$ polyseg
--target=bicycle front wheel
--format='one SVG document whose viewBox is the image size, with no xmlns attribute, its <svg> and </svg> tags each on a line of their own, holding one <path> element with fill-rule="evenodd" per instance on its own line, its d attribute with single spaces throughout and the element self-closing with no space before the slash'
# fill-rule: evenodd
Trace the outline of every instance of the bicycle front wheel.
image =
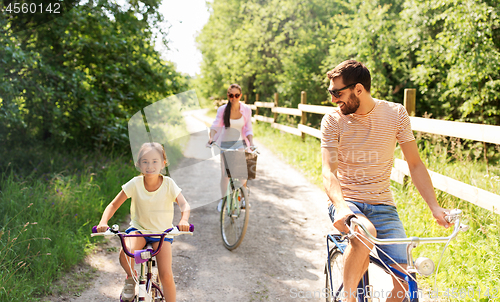
<svg viewBox="0 0 500 302">
<path fill-rule="evenodd" d="M 325 288 L 328 289 L 326 297 L 326 302 L 336 302 L 341 301 L 343 288 L 343 274 L 344 268 L 343 259 L 343 255 L 338 248 L 333 248 L 329 253 L 329 263 L 327 262 L 325 267 L 326 279 L 326 283 Z"/>
<path fill-rule="evenodd" d="M 158 273 L 158 270 L 155 266 L 152 271 L 151 285 L 151 294 L 152 302 L 165 302 L 163 294 L 161 290 L 161 284 Z"/>
<path fill-rule="evenodd" d="M 229 250 L 236 249 L 241 243 L 245 235 L 247 229 L 249 217 L 249 202 L 246 189 L 242 186 L 233 191 L 225 197 L 222 206 L 220 220 L 222 238 L 224 246 Z M 241 207 L 245 204 L 244 208 Z"/>
</svg>

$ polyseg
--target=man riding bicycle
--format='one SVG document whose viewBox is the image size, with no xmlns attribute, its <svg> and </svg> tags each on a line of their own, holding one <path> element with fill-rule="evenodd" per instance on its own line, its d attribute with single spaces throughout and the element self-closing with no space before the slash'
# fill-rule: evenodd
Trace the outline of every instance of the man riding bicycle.
<svg viewBox="0 0 500 302">
<path fill-rule="evenodd" d="M 371 79 L 369 70 L 362 63 L 352 60 L 346 60 L 327 73 L 330 82 L 329 91 L 332 97 L 332 101 L 338 105 L 333 111 L 323 117 L 321 128 L 322 137 L 321 142 L 323 183 L 330 201 L 329 210 L 334 227 L 344 233 L 349 232 L 344 221 L 354 213 L 375 237 L 382 238 L 401 238 L 406 236 L 403 226 L 399 218 L 390 188 L 390 179 L 396 142 L 399 143 L 409 167 L 413 182 L 428 205 L 439 226 L 449 227 L 445 217 L 447 211 L 438 204 L 430 177 L 425 166 L 420 158 L 408 115 L 404 107 L 399 104 L 376 99 L 370 95 Z M 369 241 L 352 238 L 344 254 L 344 289 L 348 302 L 356 301 L 355 295 L 358 283 L 368 267 L 370 250 L 364 245 L 373 246 Z M 382 253 L 378 255 L 396 269 L 406 269 L 406 247 L 402 245 L 384 245 L 380 247 L 394 262 Z M 387 301 L 402 301 L 406 290 L 393 278 L 394 288 Z"/>
</svg>

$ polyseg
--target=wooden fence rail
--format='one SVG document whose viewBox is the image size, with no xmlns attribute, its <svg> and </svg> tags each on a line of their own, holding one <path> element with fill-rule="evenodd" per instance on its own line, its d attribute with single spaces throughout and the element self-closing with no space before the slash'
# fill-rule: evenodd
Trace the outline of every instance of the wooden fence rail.
<svg viewBox="0 0 500 302">
<path fill-rule="evenodd" d="M 306 92 L 301 92 L 301 104 L 296 108 L 287 108 L 278 106 L 278 93 L 275 94 L 274 102 L 263 102 L 259 101 L 259 95 L 256 95 L 256 102 L 250 107 L 256 112 L 252 120 L 270 123 L 272 127 L 291 134 L 304 137 L 305 134 L 321 138 L 321 131 L 317 129 L 307 126 L 307 118 L 306 113 L 311 113 L 324 115 L 332 111 L 334 107 L 326 106 L 310 105 L 306 104 Z M 454 137 L 473 140 L 488 143 L 500 144 L 500 126 L 485 125 L 469 123 L 447 121 L 416 117 L 413 116 L 415 112 L 415 89 L 405 89 L 405 106 L 410 116 L 412 130 L 434 134 Z M 437 173 L 432 171 L 428 170 L 435 188 L 462 199 L 500 215 L 500 196 Z M 405 175 L 409 177 L 409 171 L 407 163 L 403 160 L 399 159 L 395 159 L 394 165 L 391 176 L 392 180 L 403 183 Z M 301 116 L 301 122 L 295 127 L 283 125 L 276 122 L 278 114 L 283 114 L 297 116 Z M 266 108 L 271 110 L 273 117 L 269 117 L 259 114 L 259 108 Z"/>
</svg>

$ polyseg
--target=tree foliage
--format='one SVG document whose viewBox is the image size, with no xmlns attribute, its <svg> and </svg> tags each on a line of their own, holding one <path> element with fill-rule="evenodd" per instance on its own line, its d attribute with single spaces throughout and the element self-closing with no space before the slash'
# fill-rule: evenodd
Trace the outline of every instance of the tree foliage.
<svg viewBox="0 0 500 302">
<path fill-rule="evenodd" d="M 308 103 L 319 104 L 328 99 L 326 72 L 347 59 L 356 59 L 366 64 L 372 73 L 372 95 L 389 101 L 402 102 L 405 88 L 417 88 L 417 114 L 432 113 L 433 117 L 483 123 L 500 124 L 500 28 L 499 19 L 500 7 L 498 1 L 484 0 L 353 0 L 349 1 L 327 0 L 322 1 L 274 0 L 214 0 L 211 4 L 211 17 L 197 38 L 203 57 L 202 70 L 197 84 L 204 97 L 224 97 L 226 86 L 233 82 L 240 83 L 251 98 L 258 92 L 268 98 L 275 92 L 280 92 L 280 105 L 295 106 L 300 102 L 300 90 L 308 91 Z"/>
<path fill-rule="evenodd" d="M 251 98 L 257 93 L 264 97 L 270 97 L 277 91 L 283 96 L 282 101 L 291 106 L 300 103 L 300 90 L 307 90 L 313 100 L 326 99 L 325 90 L 320 89 L 324 84 L 324 71 L 321 63 L 327 53 L 331 37 L 331 24 L 330 19 L 335 9 L 336 1 L 320 1 L 316 0 L 299 2 L 294 0 L 280 1 L 276 0 L 262 1 L 257 0 L 245 1 L 233 0 L 235 1 L 214 1 L 211 5 L 211 16 L 198 37 L 198 42 L 204 58 L 201 75 L 198 84 L 205 97 L 223 97 L 229 83 L 239 82 Z"/>
<path fill-rule="evenodd" d="M 462 1 L 448 0 L 440 1 L 408 1 L 403 13 L 405 18 L 410 20 L 413 32 L 407 36 L 419 46 L 414 48 L 416 63 L 411 72 L 412 80 L 419 89 L 422 101 L 430 113 L 449 119 L 485 123 L 500 125 L 500 4 L 496 1 L 484 1 L 466 0 Z"/>
<path fill-rule="evenodd" d="M 164 97 L 187 89 L 187 78 L 177 73 L 172 63 L 161 60 L 158 52 L 154 50 L 152 28 L 161 26 L 161 16 L 156 12 L 160 2 L 155 0 L 141 2 L 133 0 L 118 5 L 113 1 L 100 0 L 84 3 L 76 1 L 59 16 L 48 21 L 34 18 L 26 20 L 25 16 L 3 13 L 0 23 L 0 55 L 1 65 L 0 72 L 2 79 L 0 83 L 0 144 L 6 147 L 21 144 L 46 143 L 88 148 L 109 144 L 128 144 L 126 127 L 128 118 L 137 111 L 151 103 Z"/>
</svg>

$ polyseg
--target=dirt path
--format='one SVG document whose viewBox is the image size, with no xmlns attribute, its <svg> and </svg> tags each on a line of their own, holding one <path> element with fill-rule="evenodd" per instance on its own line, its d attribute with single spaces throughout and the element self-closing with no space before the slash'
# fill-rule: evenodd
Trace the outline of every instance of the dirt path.
<svg viewBox="0 0 500 302">
<path fill-rule="evenodd" d="M 324 288 L 325 280 L 323 271 L 326 254 L 325 234 L 332 228 L 326 210 L 326 196 L 324 192 L 310 183 L 298 172 L 275 156 L 264 146 L 258 144 L 261 154 L 258 160 L 257 179 L 249 182 L 251 189 L 251 209 L 248 230 L 244 240 L 240 247 L 233 251 L 226 250 L 221 243 L 219 224 L 219 214 L 216 210 L 216 202 L 207 203 L 211 197 L 207 197 L 209 193 L 218 190 L 218 179 L 202 177 L 204 175 L 215 175 L 213 171 L 219 171 L 220 164 L 216 158 L 202 161 L 194 158 L 185 159 L 184 166 L 195 165 L 196 169 L 182 169 L 172 173 L 172 177 L 183 190 L 183 194 L 190 203 L 196 207 L 191 214 L 190 222 L 195 225 L 195 236 L 178 236 L 173 245 L 173 267 L 177 290 L 177 301 L 319 301 L 318 294 Z M 43 301 L 118 301 L 124 276 L 117 259 L 118 242 L 113 240 L 88 257 L 86 262 L 99 270 L 96 277 L 78 297 L 50 297 Z M 206 139 L 203 135 L 193 136 L 192 143 L 196 146 L 204 146 Z M 188 118 L 190 124 L 199 129 L 205 126 L 193 118 Z M 297 298 L 316 291 L 317 297 L 312 299 Z M 174 222 L 178 220 L 178 212 Z"/>
</svg>

